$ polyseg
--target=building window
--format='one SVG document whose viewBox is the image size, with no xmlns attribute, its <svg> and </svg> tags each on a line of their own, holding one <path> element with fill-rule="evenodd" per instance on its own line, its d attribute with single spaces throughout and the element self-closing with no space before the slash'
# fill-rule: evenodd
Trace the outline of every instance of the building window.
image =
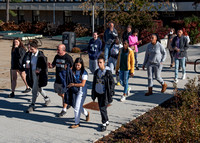
<svg viewBox="0 0 200 143">
<path fill-rule="evenodd" d="M 38 11 L 33 11 L 33 23 L 36 23 L 40 20 L 39 15 L 39 11 L 37 10 Z"/>
<path fill-rule="evenodd" d="M 64 23 L 68 23 L 72 21 L 72 12 L 70 11 L 64 11 Z"/>
</svg>

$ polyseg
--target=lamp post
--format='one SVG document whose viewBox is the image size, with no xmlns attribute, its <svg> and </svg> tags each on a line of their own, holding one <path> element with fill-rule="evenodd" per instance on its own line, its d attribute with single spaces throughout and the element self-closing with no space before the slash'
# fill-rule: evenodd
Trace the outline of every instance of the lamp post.
<svg viewBox="0 0 200 143">
<path fill-rule="evenodd" d="M 94 0 L 92 0 L 92 33 L 94 33 Z"/>
<path fill-rule="evenodd" d="M 7 0 L 6 7 L 6 22 L 9 22 L 9 0 Z"/>
<path fill-rule="evenodd" d="M 55 26 L 55 1 L 53 4 L 53 23 Z"/>
</svg>

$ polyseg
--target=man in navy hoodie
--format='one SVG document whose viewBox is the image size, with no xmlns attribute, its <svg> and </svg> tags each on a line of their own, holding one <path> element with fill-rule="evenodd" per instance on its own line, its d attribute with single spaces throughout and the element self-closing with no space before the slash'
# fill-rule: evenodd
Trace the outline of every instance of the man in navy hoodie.
<svg viewBox="0 0 200 143">
<path fill-rule="evenodd" d="M 102 51 L 102 42 L 98 37 L 98 33 L 96 32 L 93 33 L 93 37 L 89 42 L 88 48 L 89 62 L 89 68 L 92 73 L 96 72 L 95 71 L 98 67 L 97 60 L 100 55 Z"/>
</svg>

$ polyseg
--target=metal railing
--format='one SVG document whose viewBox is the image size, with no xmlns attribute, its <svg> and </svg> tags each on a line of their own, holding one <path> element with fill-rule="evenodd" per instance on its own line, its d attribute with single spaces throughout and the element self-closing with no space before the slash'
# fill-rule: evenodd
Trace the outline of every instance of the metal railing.
<svg viewBox="0 0 200 143">
<path fill-rule="evenodd" d="M 200 59 L 197 59 L 194 64 L 194 71 L 199 74 L 200 74 Z"/>
</svg>

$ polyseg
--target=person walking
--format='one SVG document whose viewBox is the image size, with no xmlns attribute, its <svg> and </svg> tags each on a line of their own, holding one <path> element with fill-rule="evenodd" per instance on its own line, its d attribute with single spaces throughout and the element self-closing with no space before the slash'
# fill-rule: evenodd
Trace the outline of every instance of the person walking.
<svg viewBox="0 0 200 143">
<path fill-rule="evenodd" d="M 109 120 L 107 110 L 107 106 L 112 102 L 112 98 L 115 93 L 114 90 L 115 84 L 112 73 L 111 72 L 109 68 L 105 66 L 105 58 L 102 56 L 101 55 L 98 59 L 98 64 L 99 68 L 95 71 L 93 79 L 92 90 L 92 94 L 91 96 L 93 101 L 95 101 L 96 97 L 98 99 L 98 103 L 101 115 L 102 121 L 101 131 L 106 131 L 107 127 L 109 124 Z"/>
<path fill-rule="evenodd" d="M 64 116 L 67 112 L 67 104 L 64 103 L 64 86 L 61 79 L 59 75 L 64 69 L 65 71 L 65 65 L 69 64 L 71 68 L 73 64 L 73 60 L 71 56 L 66 53 L 66 48 L 64 44 L 59 44 L 57 48 L 57 55 L 55 56 L 53 61 L 51 65 L 51 63 L 48 63 L 48 67 L 51 68 L 57 67 L 56 68 L 56 79 L 54 85 L 54 89 L 57 94 L 62 98 L 62 102 L 63 108 L 59 114 L 58 113 L 58 117 L 60 117 Z"/>
<path fill-rule="evenodd" d="M 109 66 L 112 73 L 114 74 L 114 72 L 116 68 L 117 60 L 119 52 L 119 50 L 123 47 L 121 43 L 120 42 L 119 38 L 118 37 L 115 39 L 115 43 L 112 47 L 110 51 L 110 56 L 108 60 L 108 66 Z M 119 75 L 116 75 L 117 84 L 119 87 L 120 83 Z"/>
<path fill-rule="evenodd" d="M 48 74 L 47 59 L 43 53 L 43 52 L 38 50 L 38 46 L 37 41 L 33 40 L 30 44 L 30 51 L 26 57 L 25 63 L 25 69 L 27 74 L 26 79 L 29 86 L 32 87 L 32 99 L 31 103 L 26 111 L 26 113 L 29 113 L 34 111 L 35 109 L 35 105 L 39 92 L 44 98 L 45 102 L 45 106 L 49 106 L 48 105 L 50 102 L 50 98 L 47 96 L 42 87 L 46 86 L 48 81 Z"/>
<path fill-rule="evenodd" d="M 123 34 L 122 39 L 123 37 L 123 41 L 128 40 L 129 36 L 132 35 L 132 26 L 130 25 L 128 25 L 126 30 Z"/>
<path fill-rule="evenodd" d="M 155 74 L 155 77 L 158 82 L 162 85 L 162 89 L 161 92 L 163 93 L 165 92 L 167 88 L 167 84 L 164 81 L 161 76 L 162 66 L 163 68 L 163 62 L 165 61 L 167 54 L 166 56 L 166 51 L 164 47 L 161 44 L 159 38 L 157 34 L 152 34 L 151 37 L 151 42 L 148 46 L 146 50 L 143 66 L 143 70 L 145 70 L 145 66 L 147 67 L 148 81 L 148 92 L 144 94 L 146 95 L 144 96 L 148 96 L 153 94 L 152 90 L 153 88 L 153 74 Z"/>
<path fill-rule="evenodd" d="M 134 33 L 130 35 L 128 39 L 129 43 L 129 47 L 134 51 L 135 64 L 136 70 L 139 70 L 138 63 L 138 59 L 137 61 L 138 55 L 138 45 L 142 43 L 141 39 L 139 42 L 138 39 L 138 35 L 139 31 L 140 30 L 136 29 L 132 32 Z"/>
<path fill-rule="evenodd" d="M 100 55 L 102 51 L 102 42 L 98 37 L 98 33 L 96 32 L 93 33 L 93 37 L 89 42 L 88 48 L 89 62 L 89 67 L 90 71 L 94 74 L 95 71 L 98 67 L 97 60 Z"/>
<path fill-rule="evenodd" d="M 27 51 L 22 42 L 20 39 L 21 38 L 15 38 L 13 41 L 11 52 L 11 91 L 12 91 L 10 95 L 8 97 L 12 98 L 15 97 L 15 89 L 17 85 L 17 74 L 19 74 L 20 75 L 22 79 L 25 84 L 26 88 L 24 92 L 23 90 L 23 93 L 27 93 L 31 91 L 31 90 L 26 81 L 26 76 L 22 63 L 25 53 L 26 55 L 26 51 Z"/>
<path fill-rule="evenodd" d="M 89 121 L 89 112 L 86 111 L 83 107 L 84 102 L 87 95 L 87 86 L 86 82 L 88 78 L 88 74 L 84 67 L 84 63 L 82 59 L 81 58 L 77 58 L 74 63 L 73 66 L 72 70 L 74 74 L 75 78 L 75 81 L 76 79 L 77 83 L 70 83 L 68 86 L 68 88 L 75 87 L 80 87 L 79 91 L 76 98 L 76 101 L 74 109 L 75 119 L 75 124 L 70 126 L 72 128 L 76 128 L 80 126 L 80 117 L 81 113 L 85 115 L 86 117 L 86 121 Z"/>
<path fill-rule="evenodd" d="M 128 85 L 129 75 L 133 77 L 134 75 L 134 67 L 135 63 L 133 50 L 129 48 L 129 43 L 128 41 L 124 41 L 123 46 L 123 47 L 124 48 L 120 49 L 117 61 L 116 70 L 116 75 L 118 75 L 119 73 L 121 85 L 124 86 L 123 96 L 122 94 L 121 98 L 121 102 L 125 101 L 126 99 L 126 95 L 130 95 L 130 93 L 131 87 L 128 87 Z"/>
<path fill-rule="evenodd" d="M 114 42 L 115 39 L 118 35 L 117 31 L 114 27 L 114 23 L 110 22 L 112 23 L 109 23 L 109 29 L 108 27 L 104 33 L 104 37 L 103 37 L 105 44 L 105 49 L 104 54 L 106 65 L 107 63 L 108 57 L 111 46 Z"/>
<path fill-rule="evenodd" d="M 179 63 L 182 67 L 182 77 L 183 81 L 186 77 L 185 62 L 187 54 L 187 50 L 189 47 L 188 42 L 186 37 L 184 37 L 183 32 L 182 28 L 181 30 L 180 28 L 177 32 L 177 36 L 173 39 L 172 43 L 172 47 L 174 50 L 175 66 L 175 77 L 174 82 L 177 83 L 178 83 L 178 75 Z"/>
<path fill-rule="evenodd" d="M 169 34 L 164 37 L 167 38 L 167 48 L 169 51 L 170 56 L 171 60 L 170 68 L 171 68 L 175 65 L 174 60 L 174 50 L 171 45 L 172 43 L 173 38 L 176 36 L 175 31 L 175 30 L 176 29 L 172 28 L 171 27 L 170 32 Z"/>
</svg>

